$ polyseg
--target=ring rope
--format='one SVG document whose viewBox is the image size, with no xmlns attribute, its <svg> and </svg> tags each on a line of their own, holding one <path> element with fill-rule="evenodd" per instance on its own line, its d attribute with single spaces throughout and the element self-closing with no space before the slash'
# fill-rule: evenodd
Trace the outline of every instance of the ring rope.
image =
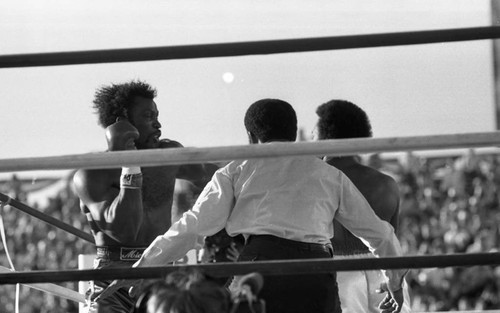
<svg viewBox="0 0 500 313">
<path fill-rule="evenodd" d="M 52 294 L 66 299 L 71 300 L 78 302 L 85 303 L 85 296 L 71 289 L 65 288 L 64 287 L 49 283 L 44 283 L 42 284 L 22 284 L 28 287 Z M 11 269 L 0 265 L 0 273 L 6 273 L 16 272 L 15 267 L 12 261 L 7 244 L 4 223 L 2 214 L 0 214 L 0 234 L 2 242 L 4 246 L 5 253 L 9 264 Z M 7 200 L 3 199 L 0 199 L 0 208 L 3 212 L 4 206 L 9 205 L 15 207 L 17 201 L 4 195 L 2 195 L 8 198 Z M 16 312 L 19 312 L 19 284 L 16 284 L 16 300 L 15 307 Z"/>
<path fill-rule="evenodd" d="M 365 138 L 324 140 L 313 142 L 305 142 L 283 143 L 268 145 L 246 145 L 200 148 L 189 147 L 179 148 L 138 150 L 130 151 L 118 151 L 69 155 L 61 156 L 4 159 L 0 159 L 0 172 L 9 172 L 33 170 L 54 170 L 84 168 L 110 168 L 124 166 L 149 166 L 174 165 L 256 158 L 307 155 L 330 155 L 334 156 L 364 153 L 404 151 L 431 150 L 496 146 L 500 145 L 500 132 L 471 133 L 443 135 L 381 138 Z"/>
<path fill-rule="evenodd" d="M 291 53 L 317 51 L 375 47 L 408 45 L 477 40 L 500 38 L 500 27 L 496 26 L 482 27 L 421 31 L 374 34 L 311 38 L 241 42 L 192 45 L 101 50 L 45 53 L 19 54 L 0 56 L 0 68 L 47 66 L 104 63 L 129 62 L 180 59 L 223 57 L 285 53 Z"/>
<path fill-rule="evenodd" d="M 31 283 L 75 281 L 154 278 L 159 278 L 182 268 L 197 268 L 214 277 L 221 277 L 235 275 L 242 275 L 257 271 L 264 275 L 277 275 L 317 273 L 325 273 L 335 271 L 373 270 L 384 269 L 413 269 L 438 267 L 438 268 L 458 266 L 500 265 L 500 253 L 477 253 L 428 256 L 412 256 L 377 258 L 365 258 L 344 260 L 328 259 L 314 259 L 292 260 L 213 263 L 190 265 L 172 265 L 157 267 L 125 268 L 111 268 L 80 270 L 38 271 L 11 273 L 0 273 L 0 284 Z"/>
<path fill-rule="evenodd" d="M 8 262 L 11 268 L 11 269 L 15 271 L 15 268 L 12 261 L 8 248 L 6 239 L 4 223 L 3 219 L 3 215 L 4 207 L 12 202 L 10 198 L 5 202 L 0 202 L 0 210 L 1 208 L 0 217 L 0 234 L 2 242 L 4 246 L 4 248 Z"/>
<path fill-rule="evenodd" d="M 475 28 L 450 30 L 335 37 L 238 43 L 169 47 L 124 49 L 97 51 L 0 56 L 0 67 L 18 67 L 121 62 L 148 60 L 156 60 L 245 55 L 328 50 L 441 42 L 500 38 L 500 32 L 498 27 Z M 234 274 L 243 274 L 253 271 L 258 271 L 270 275 L 284 275 L 280 271 L 297 273 L 322 272 L 348 270 L 391 268 L 414 268 L 477 265 L 499 265 L 500 255 L 496 253 L 434 256 L 344 260 L 323 260 L 291 261 L 269 261 L 264 264 L 257 262 L 226 263 L 184 266 L 206 267 L 212 275 L 216 276 L 218 269 L 220 275 L 227 275 L 230 270 Z M 178 265 L 157 268 L 82 270 L 72 271 L 17 273 L 0 274 L 0 284 L 17 284 L 32 279 L 46 281 L 90 280 L 97 279 L 106 279 L 106 275 L 111 274 L 109 279 L 120 278 L 145 278 L 165 275 L 167 270 L 173 271 L 179 269 Z M 345 151 L 337 150 L 330 152 L 313 152 L 312 148 L 306 154 L 282 151 L 267 151 L 268 155 L 250 156 L 246 153 L 237 157 L 207 155 L 201 149 L 201 156 L 204 161 L 213 161 L 241 159 L 256 157 L 270 157 L 284 155 L 319 155 L 324 154 L 335 155 L 350 154 L 352 150 Z M 373 150 L 366 151 L 360 147 L 357 153 L 411 150 L 428 150 L 433 148 L 427 141 L 425 147 L 421 147 Z M 60 168 L 50 164 L 45 166 L 34 168 L 23 167 L 16 170 L 45 169 L 71 169 L 89 167 L 85 164 Z M 197 160 L 196 154 L 200 154 L 200 149 L 195 149 L 193 158 L 178 160 L 167 160 L 168 164 L 197 163 L 203 160 Z M 112 160 L 114 166 L 125 165 L 143 165 L 143 163 L 133 163 L 125 157 L 125 164 L 116 155 L 116 160 Z M 9 160 L 0 160 L 0 171 L 13 171 L 8 169 Z M 469 147 L 498 144 L 499 139 L 489 144 L 479 143 L 464 144 Z M 98 168 L 111 166 L 98 159 L 102 163 L 90 164 L 90 166 Z M 451 148 L 447 141 L 435 149 Z M 88 278 L 78 277 L 86 273 L 93 276 Z M 49 160 L 59 159 L 53 157 Z"/>
<path fill-rule="evenodd" d="M 72 226 L 57 219 L 49 215 L 43 213 L 21 202 L 11 198 L 3 193 L 0 193 L 0 203 L 2 203 L 2 206 L 9 204 L 13 207 L 22 211 L 47 223 L 63 230 L 89 242 L 95 244 L 94 239 L 92 235 L 85 232 Z"/>
<path fill-rule="evenodd" d="M 85 295 L 71 289 L 60 286 L 55 284 L 47 283 L 40 283 L 36 284 L 22 284 L 27 287 L 49 293 L 56 296 L 62 297 L 66 299 L 71 300 L 76 302 L 85 303 Z M 0 273 L 15 273 L 15 272 L 6 267 L 0 266 Z"/>
<path fill-rule="evenodd" d="M 0 202 L 0 234 L 5 253 L 9 264 L 12 271 L 15 271 L 15 267 L 12 261 L 9 251 L 6 238 L 5 231 L 3 216 L 4 209 L 6 204 L 10 204 L 10 198 L 9 200 L 4 203 L 5 202 Z M 18 313 L 19 311 L 20 287 L 20 286 L 19 282 L 16 284 L 15 293 L 15 306 L 14 304 L 15 312 Z M 5 269 L 9 270 L 8 268 Z"/>
</svg>

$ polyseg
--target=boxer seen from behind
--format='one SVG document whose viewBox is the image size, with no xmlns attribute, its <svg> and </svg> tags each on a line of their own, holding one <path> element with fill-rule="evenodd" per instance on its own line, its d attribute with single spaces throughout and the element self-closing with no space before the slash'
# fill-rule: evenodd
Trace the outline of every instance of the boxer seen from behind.
<svg viewBox="0 0 500 313">
<path fill-rule="evenodd" d="M 366 199 L 377 216 L 391 224 L 397 234 L 398 229 L 399 209 L 399 189 L 395 179 L 375 169 L 362 164 L 359 157 L 354 155 L 344 156 L 324 156 L 324 161 L 343 172 L 359 190 Z M 332 100 L 319 106 L 316 111 L 318 118 L 313 136 L 317 140 L 356 138 L 367 138 L 372 137 L 372 129 L 370 121 L 364 110 L 349 101 L 341 100 Z M 372 313 L 380 311 L 379 304 L 384 300 L 385 294 L 379 292 L 380 285 L 384 283 L 383 271 L 377 270 L 370 271 L 342 271 L 337 274 L 337 279 L 342 312 L 347 313 Z M 334 249 L 335 259 L 349 259 L 374 257 L 367 246 L 363 242 L 337 221 L 334 221 L 334 235 L 332 239 L 332 244 Z M 410 312 L 410 299 L 407 285 L 404 281 L 402 293 L 405 300 L 400 312 L 406 313 Z"/>
</svg>

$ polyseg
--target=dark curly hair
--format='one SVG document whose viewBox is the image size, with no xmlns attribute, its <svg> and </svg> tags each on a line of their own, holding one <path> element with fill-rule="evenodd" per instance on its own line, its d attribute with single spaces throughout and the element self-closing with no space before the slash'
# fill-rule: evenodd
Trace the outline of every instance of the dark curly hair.
<svg viewBox="0 0 500 313">
<path fill-rule="evenodd" d="M 93 106 L 98 116 L 98 123 L 104 128 L 114 123 L 119 116 L 127 117 L 127 111 L 132 104 L 135 97 L 139 96 L 150 99 L 154 99 L 157 95 L 157 90 L 145 82 L 133 80 L 129 82 L 120 84 L 113 84 L 106 86 L 102 86 L 96 90 L 93 102 Z"/>
<path fill-rule="evenodd" d="M 157 281 L 145 288 L 136 303 L 134 313 L 167 313 L 171 312 L 184 313 L 228 313 L 231 306 L 231 296 L 228 290 L 197 270 L 181 270 L 168 275 L 164 281 Z"/>
<path fill-rule="evenodd" d="M 372 128 L 367 114 L 360 108 L 356 105 L 348 101 L 342 100 L 331 100 L 319 106 L 316 111 L 319 118 L 317 125 L 319 137 L 319 139 L 332 139 L 355 138 L 363 138 L 372 136 Z"/>
<path fill-rule="evenodd" d="M 252 104 L 247 111 L 245 115 L 244 122 L 246 130 L 250 132 L 263 142 L 267 142 L 273 140 L 278 140 L 295 141 L 297 134 L 297 119 L 295 111 L 291 105 L 283 100 L 275 99 L 262 99 Z"/>
</svg>

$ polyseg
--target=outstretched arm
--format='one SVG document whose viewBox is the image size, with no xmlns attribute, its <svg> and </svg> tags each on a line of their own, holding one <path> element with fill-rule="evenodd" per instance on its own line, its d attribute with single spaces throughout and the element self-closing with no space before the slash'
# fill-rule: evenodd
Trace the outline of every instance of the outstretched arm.
<svg viewBox="0 0 500 313">
<path fill-rule="evenodd" d="M 181 219 L 174 223 L 165 234 L 156 238 L 149 246 L 138 261 L 132 267 L 162 266 L 177 260 L 183 256 L 199 242 L 200 237 L 212 235 L 224 228 L 233 206 L 233 192 L 231 183 L 227 177 L 218 172 L 206 187 L 205 187 L 193 209 L 184 213 Z M 106 298 L 120 288 L 126 286 L 137 287 L 140 282 L 127 280 L 115 280 L 100 294 L 99 298 L 94 300 Z"/>
<path fill-rule="evenodd" d="M 201 193 L 192 209 L 184 213 L 182 217 L 175 223 L 170 228 L 165 234 L 156 238 L 149 246 L 143 254 L 140 260 L 135 263 L 134 267 L 155 266 L 165 264 L 177 260 L 182 257 L 191 249 L 195 246 L 201 237 L 213 235 L 225 227 L 228 218 L 234 205 L 234 195 L 232 184 L 229 178 L 220 172 L 219 171 Z"/>
<path fill-rule="evenodd" d="M 394 179 L 388 177 L 387 182 L 387 190 L 385 194 L 387 195 L 387 207 L 392 208 L 392 217 L 387 221 L 393 226 L 396 236 L 398 235 L 399 225 L 399 218 L 400 196 L 400 192 L 399 187 Z"/>
<path fill-rule="evenodd" d="M 366 200 L 353 183 L 344 177 L 341 186 L 341 193 L 339 209 L 335 217 L 339 222 L 367 245 L 372 253 L 379 257 L 402 256 L 402 250 L 393 228 L 390 224 L 380 219 L 374 212 Z M 402 288 L 403 280 L 407 270 L 387 270 L 382 272 L 387 276 L 387 289 L 390 295 L 390 299 L 396 301 L 395 310 L 389 309 L 385 312 L 398 312 L 402 309 L 403 302 L 402 298 L 397 297 L 398 291 Z"/>
</svg>

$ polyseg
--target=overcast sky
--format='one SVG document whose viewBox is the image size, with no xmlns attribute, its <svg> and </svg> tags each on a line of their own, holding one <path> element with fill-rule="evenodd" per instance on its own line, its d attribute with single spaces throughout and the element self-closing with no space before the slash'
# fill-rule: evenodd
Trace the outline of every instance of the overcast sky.
<svg viewBox="0 0 500 313">
<path fill-rule="evenodd" d="M 144 80 L 159 89 L 157 100 L 164 137 L 177 140 L 186 146 L 202 147 L 246 144 L 243 116 L 250 103 L 262 98 L 280 98 L 291 103 L 298 113 L 299 124 L 308 136 L 315 123 L 315 107 L 334 98 L 350 100 L 366 110 L 372 121 L 375 137 L 389 137 L 495 131 L 493 81 L 492 44 L 490 40 L 479 41 L 350 50 L 220 58 L 8 69 L 0 69 L 0 129 L 2 136 L 0 158 L 27 157 L 74 154 L 105 150 L 104 136 L 90 107 L 94 92 L 100 85 L 138 79 Z M 362 34 L 487 26 L 491 25 L 490 2 L 486 0 L 352 1 L 185 1 L 75 0 L 71 1 L 3 0 L 0 4 L 0 54 L 11 54 L 159 46 Z M 224 73 L 232 73 L 234 80 L 224 80 Z"/>
</svg>

